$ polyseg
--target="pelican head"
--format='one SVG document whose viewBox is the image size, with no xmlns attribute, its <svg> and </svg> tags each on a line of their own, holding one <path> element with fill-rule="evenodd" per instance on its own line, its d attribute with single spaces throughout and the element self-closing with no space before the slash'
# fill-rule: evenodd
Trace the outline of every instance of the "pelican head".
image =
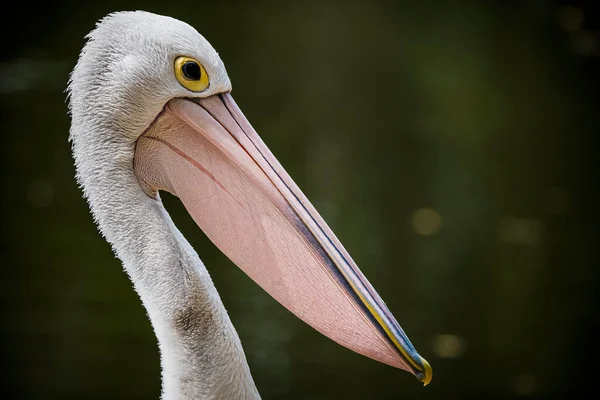
<svg viewBox="0 0 600 400">
<path fill-rule="evenodd" d="M 196 348 L 189 341 L 190 325 L 227 324 L 226 313 L 213 313 L 209 321 L 201 311 L 203 301 L 221 307 L 209 277 L 195 253 L 174 226 L 162 206 L 158 191 L 165 190 L 180 198 L 190 215 L 216 246 L 263 289 L 294 314 L 320 332 L 343 346 L 373 359 L 410 372 L 426 385 L 433 375 L 429 365 L 416 351 L 398 323 L 334 234 L 259 137 L 232 98 L 230 81 L 223 62 L 208 41 L 189 25 L 175 19 L 143 12 L 123 12 L 108 15 L 90 34 L 70 80 L 71 138 L 78 178 L 99 228 L 123 263 L 148 311 L 159 340 L 164 364 L 173 364 L 162 346 L 183 354 L 182 347 Z M 194 341 L 207 339 L 195 335 Z"/>
</svg>

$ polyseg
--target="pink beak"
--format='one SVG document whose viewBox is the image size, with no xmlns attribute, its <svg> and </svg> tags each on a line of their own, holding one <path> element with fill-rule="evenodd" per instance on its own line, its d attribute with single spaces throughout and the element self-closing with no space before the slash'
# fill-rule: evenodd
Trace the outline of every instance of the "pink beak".
<svg viewBox="0 0 600 400">
<path fill-rule="evenodd" d="M 343 346 L 376 360 L 411 372 L 426 385 L 431 381 L 432 368 L 416 351 L 394 317 L 326 223 L 278 162 L 244 116 L 228 92 L 201 99 L 172 99 L 150 128 L 138 139 L 135 157 L 135 171 L 138 178 L 153 190 L 165 190 L 179 197 L 197 224 L 221 251 L 276 300 L 315 329 Z"/>
</svg>

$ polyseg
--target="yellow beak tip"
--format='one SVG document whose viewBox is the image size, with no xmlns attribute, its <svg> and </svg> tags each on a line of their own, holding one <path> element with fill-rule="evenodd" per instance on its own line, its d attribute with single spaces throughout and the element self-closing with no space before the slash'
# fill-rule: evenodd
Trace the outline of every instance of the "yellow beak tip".
<svg viewBox="0 0 600 400">
<path fill-rule="evenodd" d="M 422 382 L 423 382 L 424 386 L 426 386 L 431 382 L 432 376 L 432 369 L 430 365 L 425 359 L 421 357 L 421 362 L 424 366 L 424 370 L 421 377 L 418 379 Z"/>
</svg>

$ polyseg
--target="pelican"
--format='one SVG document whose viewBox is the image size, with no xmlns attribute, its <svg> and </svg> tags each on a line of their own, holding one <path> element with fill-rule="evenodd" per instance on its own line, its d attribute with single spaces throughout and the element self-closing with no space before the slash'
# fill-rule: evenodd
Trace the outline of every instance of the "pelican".
<svg viewBox="0 0 600 400">
<path fill-rule="evenodd" d="M 325 336 L 354 351 L 381 362 L 410 372 L 426 385 L 432 378 L 431 366 L 417 352 L 398 323 L 326 223 L 256 133 L 231 96 L 231 83 L 220 57 L 207 40 L 188 24 L 169 17 L 137 11 L 108 14 L 89 34 L 69 81 L 70 138 L 77 179 L 99 230 L 114 249 L 146 309 L 156 336 L 161 357 L 162 395 L 164 399 L 252 399 L 259 398 L 240 340 L 205 266 L 172 221 L 162 203 L 158 191 L 167 191 L 178 197 L 199 227 L 228 258 L 282 305 Z"/>
</svg>

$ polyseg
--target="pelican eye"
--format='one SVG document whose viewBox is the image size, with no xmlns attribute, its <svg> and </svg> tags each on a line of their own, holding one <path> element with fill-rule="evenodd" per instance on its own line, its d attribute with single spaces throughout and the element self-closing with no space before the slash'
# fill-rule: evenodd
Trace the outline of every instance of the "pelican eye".
<svg viewBox="0 0 600 400">
<path fill-rule="evenodd" d="M 209 85 L 209 78 L 203 66 L 195 59 L 188 57 L 181 56 L 176 59 L 174 63 L 174 69 L 175 75 L 179 83 L 185 88 L 194 92 L 203 92 Z"/>
<path fill-rule="evenodd" d="M 201 70 L 199 64 L 189 61 L 185 63 L 184 63 L 182 67 L 183 75 L 184 73 L 185 77 L 189 80 L 197 81 L 201 79 Z"/>
</svg>

